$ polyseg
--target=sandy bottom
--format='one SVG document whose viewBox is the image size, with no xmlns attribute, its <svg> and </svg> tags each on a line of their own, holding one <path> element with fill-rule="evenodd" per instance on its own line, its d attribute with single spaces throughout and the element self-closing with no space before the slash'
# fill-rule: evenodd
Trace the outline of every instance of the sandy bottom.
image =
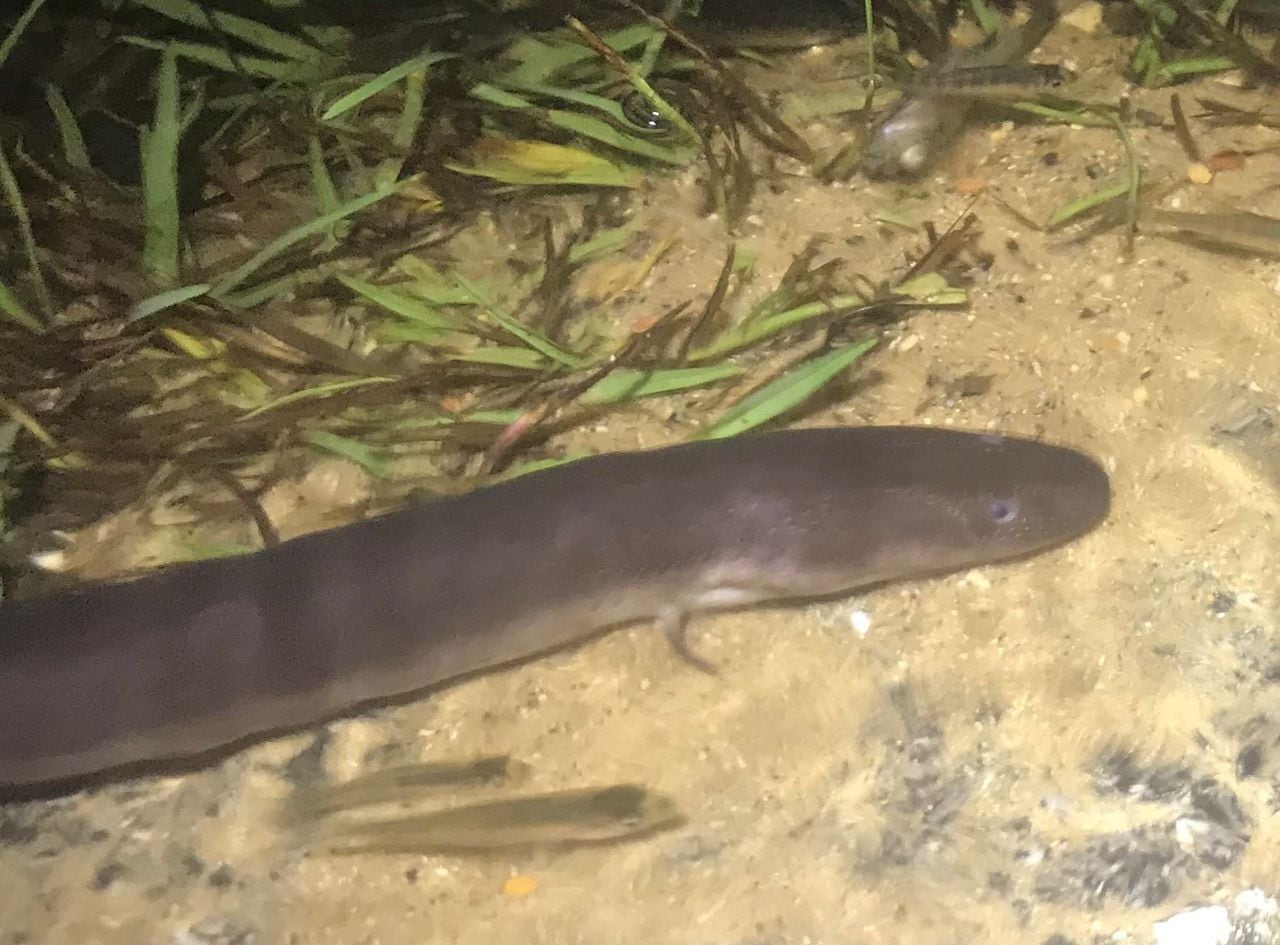
<svg viewBox="0 0 1280 945">
<path fill-rule="evenodd" d="M 718 680 L 690 671 L 646 628 L 618 632 L 579 650 L 457 686 L 419 702 L 253 748 L 206 772 L 0 811 L 0 945 L 558 943 L 1020 943 L 1152 940 L 1152 922 L 1196 902 L 1225 902 L 1249 886 L 1280 892 L 1280 829 L 1272 819 L 1280 770 L 1280 564 L 1275 531 L 1280 502 L 1280 264 L 1143 234 L 1130 260 L 1116 231 L 1077 243 L 1029 229 L 987 195 L 974 208 L 991 261 L 965 311 L 924 311 L 909 319 L 856 383 L 804 423 L 934 423 L 1040 435 L 1095 452 L 1114 474 L 1114 514 L 1100 530 L 1066 548 L 1022 563 L 881 589 L 844 602 L 705 618 L 696 625 L 702 651 L 723 666 Z M 510 752 L 532 766 L 529 789 L 634 781 L 673 796 L 690 820 L 685 827 L 631 845 L 479 858 L 378 854 L 340 857 L 292 853 L 267 816 L 293 784 L 349 778 L 364 766 Z M 944 225 L 968 205 L 953 182 L 972 177 L 1036 220 L 1121 170 L 1121 145 L 1105 129 L 975 127 L 935 175 L 917 186 L 821 184 L 797 172 L 759 193 L 747 232 L 762 292 L 812 236 L 825 237 L 825 253 L 872 277 L 892 271 L 920 237 L 875 221 L 887 209 Z M 693 181 L 662 179 L 636 195 L 634 213 L 679 241 L 643 286 L 617 307 L 625 319 L 709 292 L 728 240 L 718 221 L 699 218 Z M 601 449 L 637 448 L 678 440 L 718 408 L 711 400 L 647 405 L 570 444 Z M 1183 195 L 1185 208 L 1210 209 L 1215 199 L 1279 215 L 1280 156 L 1272 152 Z M 1075 61 L 1088 94 L 1114 100 L 1120 43 L 1060 26 L 1040 58 Z M 1183 176 L 1185 161 L 1169 130 L 1137 128 L 1133 141 L 1155 175 Z M 1275 131 L 1197 127 L 1205 152 L 1277 145 Z M 797 88 L 847 66 L 844 52 L 807 55 L 773 84 Z M 1248 103 L 1250 94 L 1207 81 L 1183 92 Z M 835 144 L 846 131 L 835 122 L 802 130 L 817 143 Z M 1167 115 L 1169 93 L 1135 93 L 1137 105 Z"/>
</svg>

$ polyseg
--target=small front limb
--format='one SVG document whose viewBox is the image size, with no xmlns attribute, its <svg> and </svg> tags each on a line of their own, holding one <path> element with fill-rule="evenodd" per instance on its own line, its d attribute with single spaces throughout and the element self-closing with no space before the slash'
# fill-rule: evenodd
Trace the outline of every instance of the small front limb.
<svg viewBox="0 0 1280 945">
<path fill-rule="evenodd" d="M 676 655 L 682 660 L 698 670 L 709 675 L 719 675 L 719 669 L 714 663 L 700 656 L 691 649 L 687 637 L 687 624 L 688 614 L 683 608 L 672 606 L 659 611 L 656 618 Z"/>
</svg>

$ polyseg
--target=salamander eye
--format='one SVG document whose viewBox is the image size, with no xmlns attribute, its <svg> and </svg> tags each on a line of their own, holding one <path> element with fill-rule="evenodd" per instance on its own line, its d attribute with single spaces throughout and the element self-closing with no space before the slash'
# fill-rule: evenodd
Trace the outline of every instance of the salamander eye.
<svg viewBox="0 0 1280 945">
<path fill-rule="evenodd" d="M 1016 501 L 1011 499 L 996 499 L 991 502 L 988 508 L 988 514 L 993 522 L 1000 525 L 1009 524 L 1018 518 L 1018 506 Z"/>
</svg>

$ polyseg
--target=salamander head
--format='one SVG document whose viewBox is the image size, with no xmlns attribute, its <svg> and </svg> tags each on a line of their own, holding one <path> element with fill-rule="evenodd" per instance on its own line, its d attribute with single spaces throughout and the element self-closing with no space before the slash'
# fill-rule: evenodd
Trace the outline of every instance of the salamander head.
<svg viewBox="0 0 1280 945">
<path fill-rule="evenodd" d="M 1020 557 L 1061 544 L 1086 532 L 1102 521 L 1109 512 L 1111 492 L 1107 474 L 1095 459 L 1079 451 L 1020 438 L 921 429 L 884 455 L 884 474 L 898 480 L 900 487 L 888 491 L 882 504 L 871 516 L 884 550 L 885 563 L 900 573 L 937 571 Z"/>
<path fill-rule="evenodd" d="M 1108 515 L 1111 492 L 1107 474 L 1095 459 L 1076 450 L 1025 439 L 924 427 L 887 427 L 839 431 L 816 431 L 804 483 L 790 479 L 788 521 L 775 563 L 797 579 L 809 575 L 815 590 L 832 591 L 892 579 L 943 572 L 1027 555 L 1061 544 L 1090 530 Z"/>
</svg>

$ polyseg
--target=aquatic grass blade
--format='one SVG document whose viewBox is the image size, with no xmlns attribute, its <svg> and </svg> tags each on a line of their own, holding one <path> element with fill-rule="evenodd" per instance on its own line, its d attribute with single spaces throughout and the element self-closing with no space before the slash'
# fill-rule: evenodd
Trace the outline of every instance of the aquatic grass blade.
<svg viewBox="0 0 1280 945">
<path fill-rule="evenodd" d="M 326 165 L 323 146 L 318 136 L 312 134 L 308 139 L 308 164 L 313 192 L 321 213 L 334 213 L 340 206 L 341 198 Z"/>
<path fill-rule="evenodd" d="M 256 47 L 260 50 L 287 59 L 309 61 L 321 55 L 321 51 L 310 44 L 258 21 L 207 7 L 191 0 L 131 0 L 134 5 L 143 7 L 176 22 L 199 29 L 216 31 Z"/>
<path fill-rule="evenodd" d="M 698 141 L 665 143 L 643 133 L 628 134 L 626 128 L 632 124 L 622 109 L 621 101 L 575 88 L 541 85 L 519 85 L 518 90 L 583 106 L 604 115 L 608 120 L 578 111 L 563 109 L 542 110 L 539 117 L 549 124 L 616 149 L 678 166 L 689 164 L 699 153 Z M 539 108 L 533 103 L 501 88 L 483 85 L 472 88 L 471 94 L 507 108 L 526 110 Z"/>
<path fill-rule="evenodd" d="M 611 372 L 583 394 L 582 399 L 585 403 L 600 404 L 610 404 L 701 387 L 740 376 L 745 373 L 745 369 L 735 364 L 721 364 L 704 367 L 661 369 L 648 371 L 636 369 L 617 369 Z"/>
<path fill-rule="evenodd" d="M 161 328 L 161 334 L 173 345 L 193 360 L 208 361 L 218 358 L 226 351 L 226 344 L 219 339 L 207 338 L 200 338 L 189 332 L 169 326 Z"/>
<path fill-rule="evenodd" d="M 504 470 L 495 477 L 495 481 L 503 481 L 517 478 L 524 475 L 587 458 L 594 454 L 575 451 L 562 456 L 541 458 L 523 461 L 512 465 Z"/>
<path fill-rule="evenodd" d="M 579 264 L 603 256 L 619 248 L 632 238 L 635 232 L 634 224 L 624 224 L 620 226 L 602 229 L 598 231 L 588 239 L 574 245 L 569 254 L 570 263 Z"/>
<path fill-rule="evenodd" d="M 1051 229 L 1058 227 L 1110 201 L 1126 196 L 1130 193 L 1130 181 L 1126 181 L 1109 186 L 1089 194 L 1083 195 L 1070 201 L 1051 214 L 1046 224 L 1046 228 Z"/>
<path fill-rule="evenodd" d="M 250 309 L 302 287 L 323 282 L 341 268 L 341 263 L 330 262 L 305 270 L 297 271 L 256 284 L 246 289 L 229 293 L 218 300 L 222 305 L 232 309 L 243 310 Z M 321 235 L 327 240 L 327 233 Z M 323 242 L 318 245 L 323 248 Z"/>
<path fill-rule="evenodd" d="M 599 155 L 574 147 L 536 140 L 507 139 L 489 136 L 480 139 L 472 145 L 468 163 L 446 162 L 445 166 L 456 173 L 487 178 L 507 184 L 529 186 L 601 186 L 632 188 L 639 185 L 642 177 L 636 169 L 622 166 Z"/>
<path fill-rule="evenodd" d="M 140 150 L 143 208 L 145 231 L 143 253 L 143 265 L 161 283 L 169 284 L 178 280 L 180 271 L 179 248 L 178 152 L 181 127 L 177 57 L 170 49 L 162 55 L 156 77 L 156 95 L 153 124 L 140 130 Z"/>
<path fill-rule="evenodd" d="M 686 166 L 698 156 L 698 150 L 686 146 L 661 144 L 657 141 L 629 134 L 609 122 L 593 116 L 564 110 L 550 110 L 542 116 L 546 123 L 616 149 L 674 166 Z"/>
<path fill-rule="evenodd" d="M 745 398 L 699 435 L 701 439 L 723 438 L 739 434 L 772 420 L 803 403 L 840 373 L 855 363 L 876 346 L 878 338 L 867 338 L 857 343 L 830 351 L 805 363 L 770 382 Z"/>
<path fill-rule="evenodd" d="M 403 62 L 381 73 L 342 96 L 328 106 L 321 115 L 321 121 L 331 121 L 418 71 L 423 70 L 440 61 L 456 58 L 456 54 L 428 51 Z"/>
<path fill-rule="evenodd" d="M 38 440 L 50 453 L 57 453 L 46 461 L 46 465 L 57 470 L 77 470 L 87 468 L 88 462 L 82 454 L 74 452 L 59 452 L 61 447 L 55 437 L 29 413 L 16 403 L 0 395 L 0 409 L 9 415 L 12 421 L 19 425 Z"/>
<path fill-rule="evenodd" d="M 424 112 L 427 83 L 427 68 L 423 66 L 407 74 L 405 79 L 401 107 L 391 141 L 393 152 L 385 157 L 378 165 L 374 173 L 374 182 L 379 185 L 390 183 L 399 177 L 417 134 Z"/>
<path fill-rule="evenodd" d="M 521 323 L 484 296 L 480 287 L 459 274 L 455 274 L 454 278 L 459 286 L 470 292 L 476 304 L 480 305 L 489 317 L 509 333 L 546 357 L 567 367 L 576 368 L 583 366 L 583 360 L 573 354 L 562 349 L 549 339 Z"/>
<path fill-rule="evenodd" d="M 1203 58 L 1189 58 L 1164 61 L 1154 73 L 1154 78 L 1162 83 L 1170 83 L 1189 76 L 1197 76 L 1228 71 L 1239 68 L 1239 63 L 1228 57 L 1205 57 Z"/>
<path fill-rule="evenodd" d="M 293 228 L 270 242 L 245 262 L 216 282 L 210 294 L 213 298 L 225 300 L 230 293 L 264 265 L 297 243 L 312 236 L 324 234 L 336 222 L 353 215 L 393 195 L 406 186 L 413 178 L 407 178 L 349 201 L 330 213 L 323 214 L 312 220 Z"/>
<path fill-rule="evenodd" d="M 852 310 L 868 304 L 868 299 L 858 294 L 848 294 L 797 306 L 770 316 L 755 320 L 745 325 L 731 327 L 705 346 L 692 350 L 689 354 L 689 361 L 705 361 L 760 342 L 780 332 L 821 316 L 834 314 L 842 310 Z"/>
<path fill-rule="evenodd" d="M 43 331 L 43 327 L 38 319 L 28 311 L 21 301 L 4 283 L 0 281 L 0 316 L 33 332 L 39 333 Z"/>
<path fill-rule="evenodd" d="M 1114 127 L 1114 122 L 1109 118 L 1098 114 L 1096 108 L 1087 104 L 1066 100 L 1053 99 L 1045 95 L 1042 102 L 1011 102 L 1006 105 L 1010 109 L 1060 123 L 1088 127 Z M 1044 104 L 1053 100 L 1056 104 Z"/>
<path fill-rule="evenodd" d="M 334 213 L 341 205 L 341 198 L 327 166 L 322 143 L 318 135 L 312 134 L 307 138 L 307 161 L 312 192 L 319 212 L 323 214 Z M 336 222 L 327 229 L 323 246 L 336 247 L 339 239 L 347 233 L 347 225 L 343 222 Z"/>
<path fill-rule="evenodd" d="M 536 107 L 533 102 L 507 90 L 485 82 L 479 82 L 469 88 L 468 94 L 480 101 L 495 105 L 499 107 L 520 110 Z"/>
<path fill-rule="evenodd" d="M 595 53 L 581 43 L 564 38 L 549 41 L 535 37 L 525 37 L 513 43 L 505 55 L 517 63 L 503 75 L 504 79 L 513 83 L 547 83 L 558 73 L 572 66 L 595 58 Z M 604 43 L 620 53 L 647 44 L 659 30 L 648 24 L 634 24 L 601 35 Z"/>
<path fill-rule="evenodd" d="M 397 260 L 395 268 L 413 280 L 412 287 L 415 295 L 427 303 L 439 306 L 444 305 L 478 305 L 475 289 L 483 287 L 473 283 L 471 288 L 459 286 L 452 276 L 442 273 L 428 262 L 417 255 L 406 255 Z"/>
<path fill-rule="evenodd" d="M 53 318 L 53 306 L 44 275 L 28 209 L 19 184 L 7 157 L 4 147 L 0 143 L 0 190 L 3 194 L 5 203 L 17 222 L 24 255 L 45 324 Z"/>
<path fill-rule="evenodd" d="M 352 276 L 336 275 L 336 279 L 352 291 L 378 306 L 400 317 L 427 328 L 451 330 L 465 330 L 465 321 L 460 317 L 437 308 L 430 302 L 407 293 L 374 284 Z"/>
<path fill-rule="evenodd" d="M 969 298 L 963 288 L 951 286 L 943 275 L 937 272 L 928 272 L 894 286 L 892 291 L 895 296 L 907 298 L 934 306 L 950 306 L 964 304 Z"/>
<path fill-rule="evenodd" d="M 132 306 L 126 318 L 127 322 L 132 323 L 208 293 L 211 287 L 205 282 L 180 287 L 153 295 L 139 301 Z"/>
<path fill-rule="evenodd" d="M 548 359 L 536 351 L 526 348 L 493 345 L 474 348 L 459 352 L 451 352 L 446 356 L 451 360 L 472 363 L 490 364 L 529 370 L 544 370 L 548 365 Z"/>
<path fill-rule="evenodd" d="M 31 0 L 27 7 L 22 13 L 4 38 L 0 43 L 0 68 L 4 65 L 12 51 L 25 34 L 27 28 L 39 13 L 46 0 Z"/>
<path fill-rule="evenodd" d="M 129 35 L 120 37 L 119 41 L 137 47 L 160 51 L 170 49 L 179 58 L 196 62 L 232 74 L 295 83 L 314 82 L 324 77 L 331 65 L 320 61 L 307 62 L 295 60 L 282 60 L 246 55 L 234 55 L 221 48 L 197 43 L 153 40 L 142 36 Z"/>
<path fill-rule="evenodd" d="M 54 117 L 62 149 L 63 156 L 68 165 L 78 170 L 89 170 L 91 165 L 87 147 L 76 119 L 60 88 L 51 83 L 45 86 L 46 101 Z"/>
<path fill-rule="evenodd" d="M 303 440 L 313 447 L 352 461 L 358 465 L 375 478 L 384 479 L 390 476 L 390 465 L 382 455 L 382 451 L 354 439 L 329 432 L 316 430 L 303 434 Z"/>
<path fill-rule="evenodd" d="M 368 386 L 390 383 L 396 379 L 389 377 L 374 376 L 326 383 L 306 388 L 283 395 L 244 413 L 240 419 L 246 420 L 290 404 L 327 397 L 333 394 Z"/>
</svg>

